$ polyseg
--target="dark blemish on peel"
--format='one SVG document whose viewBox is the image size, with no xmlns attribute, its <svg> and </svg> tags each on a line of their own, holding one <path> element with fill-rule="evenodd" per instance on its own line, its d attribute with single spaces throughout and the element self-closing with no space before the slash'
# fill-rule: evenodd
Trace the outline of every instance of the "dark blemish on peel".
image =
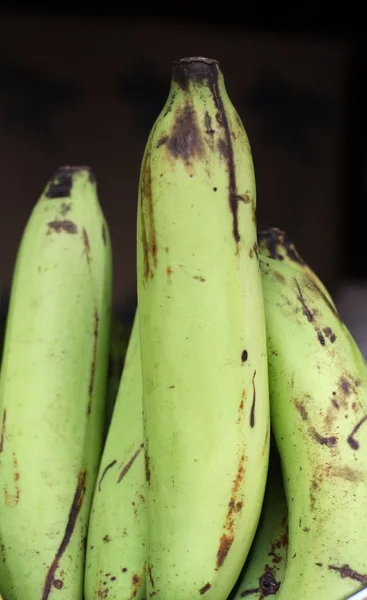
<svg viewBox="0 0 367 600">
<path fill-rule="evenodd" d="M 155 585 L 152 573 L 152 568 L 150 564 L 148 564 L 147 569 L 149 578 L 151 585 L 152 588 L 155 589 Z"/>
<path fill-rule="evenodd" d="M 182 109 L 177 111 L 171 134 L 167 138 L 165 142 L 167 148 L 171 155 L 175 159 L 182 159 L 186 165 L 190 165 L 190 159 L 202 157 L 204 150 L 199 128 L 197 124 L 197 117 L 195 109 L 191 104 L 187 103 Z"/>
<path fill-rule="evenodd" d="M 71 210 L 71 203 L 62 202 L 60 209 L 60 213 L 62 217 L 65 217 L 67 213 Z"/>
<path fill-rule="evenodd" d="M 117 481 L 117 483 L 120 483 L 123 478 L 126 474 L 134 462 L 141 451 L 141 445 L 135 452 L 126 464 L 121 471 Z"/>
<path fill-rule="evenodd" d="M 145 469 L 146 481 L 149 486 L 150 482 L 150 476 L 151 478 L 150 467 L 149 458 L 148 453 L 146 448 L 145 453 Z"/>
<path fill-rule="evenodd" d="M 2 422 L 0 438 L 0 454 L 3 450 L 4 444 L 4 439 L 6 428 L 6 417 L 7 413 L 5 408 L 3 411 L 2 420 Z"/>
<path fill-rule="evenodd" d="M 83 243 L 86 256 L 88 263 L 90 263 L 91 257 L 91 252 L 88 234 L 85 228 L 83 227 L 82 231 Z"/>
<path fill-rule="evenodd" d="M 78 230 L 78 229 L 77 225 L 73 222 L 69 220 L 53 220 L 55 221 L 48 222 L 48 229 L 49 229 L 48 233 L 52 232 L 50 231 L 54 231 L 57 233 L 64 232 L 70 234 L 77 234 Z"/>
<path fill-rule="evenodd" d="M 96 309 L 95 308 L 94 313 L 93 343 L 92 358 L 91 364 L 89 384 L 88 391 L 88 397 L 89 395 L 88 401 L 87 414 L 89 415 L 91 412 L 92 400 L 94 388 L 95 377 L 95 373 L 97 357 L 97 347 L 99 331 L 99 317 Z"/>
<path fill-rule="evenodd" d="M 238 221 L 238 202 L 239 196 L 237 190 L 236 171 L 231 131 L 223 101 L 219 91 L 218 81 L 219 69 L 219 65 L 217 61 L 199 58 L 188 58 L 175 62 L 173 66 L 172 78 L 183 90 L 187 91 L 191 85 L 207 85 L 211 91 L 216 109 L 216 120 L 219 126 L 223 129 L 224 139 L 219 141 L 219 150 L 227 163 L 228 179 L 228 197 L 230 210 L 233 218 L 233 223 L 232 232 L 237 247 L 240 240 Z"/>
<path fill-rule="evenodd" d="M 351 392 L 351 385 L 349 381 L 346 378 L 342 377 L 341 376 L 340 383 L 340 387 L 345 395 L 348 396 Z"/>
<path fill-rule="evenodd" d="M 346 564 L 345 564 L 340 567 L 338 566 L 330 565 L 329 564 L 328 569 L 336 571 L 340 573 L 341 578 L 350 578 L 359 582 L 365 585 L 367 585 L 367 575 L 361 574 L 357 572 L 350 568 L 350 566 Z"/>
<path fill-rule="evenodd" d="M 215 133 L 215 131 L 212 127 L 211 117 L 207 111 L 206 110 L 204 119 L 205 125 L 206 133 L 211 136 Z"/>
<path fill-rule="evenodd" d="M 347 441 L 351 448 L 355 450 L 359 450 L 360 444 L 354 437 L 354 436 L 362 425 L 364 423 L 367 421 L 367 415 L 365 415 L 357 424 L 353 429 L 351 433 L 348 437 Z"/>
<path fill-rule="evenodd" d="M 69 543 L 75 528 L 77 519 L 80 512 L 85 494 L 87 471 L 83 470 L 79 475 L 76 489 L 69 513 L 67 525 L 60 545 L 52 562 L 48 570 L 46 577 L 41 600 L 48 600 L 51 593 L 54 580 L 54 576 L 60 561 Z"/>
<path fill-rule="evenodd" d="M 298 292 L 297 298 L 300 302 L 302 306 L 303 313 L 306 317 L 309 322 L 313 322 L 313 314 L 309 308 L 307 307 L 302 291 L 298 282 L 296 278 L 294 278 Z"/>
<path fill-rule="evenodd" d="M 107 533 L 102 539 L 104 543 L 108 543 L 112 540 L 111 539 Z"/>
<path fill-rule="evenodd" d="M 152 183 L 150 159 L 150 153 L 147 153 L 144 158 L 144 164 L 142 168 L 142 175 L 140 183 L 141 217 L 142 243 L 143 248 L 144 270 L 144 279 L 153 278 L 155 268 L 157 267 L 157 247 L 152 192 Z"/>
<path fill-rule="evenodd" d="M 306 409 L 302 403 L 297 400 L 294 400 L 294 403 L 295 407 L 299 413 L 303 421 L 306 421 L 308 417 L 308 414 Z"/>
<path fill-rule="evenodd" d="M 163 136 L 159 139 L 159 140 L 156 147 L 159 148 L 167 143 L 169 136 L 167 135 Z"/>
<path fill-rule="evenodd" d="M 62 589 L 64 584 L 62 580 L 56 579 L 55 581 L 54 579 L 53 586 L 57 589 Z"/>
<path fill-rule="evenodd" d="M 267 250 L 269 257 L 275 260 L 283 260 L 285 255 L 292 261 L 301 265 L 305 265 L 295 246 L 286 232 L 281 230 L 278 228 L 270 228 L 270 229 L 258 232 L 258 239 Z"/>
<path fill-rule="evenodd" d="M 212 584 L 208 583 L 202 587 L 199 591 L 200 595 L 204 595 L 211 587 L 211 585 Z"/>
<path fill-rule="evenodd" d="M 334 436 L 326 437 L 322 436 L 313 428 L 310 429 L 310 430 L 312 438 L 318 443 L 321 445 L 325 445 L 329 447 L 331 447 L 335 446 L 337 442 L 337 438 Z"/>
<path fill-rule="evenodd" d="M 322 346 L 325 346 L 325 339 L 324 337 L 320 331 L 317 331 L 317 334 L 318 340 Z"/>
<path fill-rule="evenodd" d="M 248 357 L 248 354 L 247 350 L 243 350 L 242 354 L 241 355 L 241 359 L 242 363 L 246 362 Z"/>
<path fill-rule="evenodd" d="M 280 584 L 275 578 L 273 571 L 267 564 L 265 567 L 265 572 L 259 579 L 259 587 L 264 597 L 267 596 L 274 595 L 279 591 Z"/>
<path fill-rule="evenodd" d="M 68 169 L 61 168 L 56 171 L 53 178 L 49 184 L 45 195 L 49 199 L 55 199 L 69 197 L 71 193 L 73 182 L 72 171 Z"/>
<path fill-rule="evenodd" d="M 250 426 L 253 428 L 255 424 L 255 413 L 256 393 L 256 388 L 255 383 L 256 369 L 253 374 L 252 380 L 253 392 L 253 396 L 250 414 Z"/>
<path fill-rule="evenodd" d="M 117 462 L 116 459 L 115 459 L 105 467 L 100 478 L 98 486 L 99 491 L 101 491 L 101 485 L 104 478 L 108 470 L 112 468 L 116 463 Z"/>
<path fill-rule="evenodd" d="M 103 243 L 106 247 L 107 241 L 107 237 L 106 226 L 103 222 L 102 229 L 102 237 Z"/>
<path fill-rule="evenodd" d="M 216 570 L 218 571 L 223 564 L 233 543 L 235 535 L 235 522 L 236 516 L 242 511 L 243 503 L 239 496 L 241 489 L 241 485 L 243 481 L 245 471 L 244 467 L 245 457 L 243 453 L 239 459 L 237 471 L 233 483 L 225 521 L 223 529 L 225 530 L 220 539 L 216 559 Z"/>
<path fill-rule="evenodd" d="M 172 270 L 170 266 L 167 266 L 166 271 L 166 272 L 168 283 L 171 283 L 172 281 L 171 274 L 172 276 Z"/>
</svg>

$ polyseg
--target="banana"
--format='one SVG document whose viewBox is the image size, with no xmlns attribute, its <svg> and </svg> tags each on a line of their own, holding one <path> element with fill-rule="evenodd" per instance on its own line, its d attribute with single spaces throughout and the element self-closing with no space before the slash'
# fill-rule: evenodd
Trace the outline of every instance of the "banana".
<svg viewBox="0 0 367 600">
<path fill-rule="evenodd" d="M 35 204 L 25 226 L 15 262 L 5 334 L 0 392 L 0 591 L 7 600 L 47 600 L 52 598 L 81 600 L 83 596 L 83 579 L 86 529 L 92 494 L 101 452 L 112 292 L 112 261 L 109 231 L 98 200 L 95 177 L 88 167 L 61 167 L 54 175 Z"/>
<path fill-rule="evenodd" d="M 287 554 L 288 538 L 287 513 L 287 507 L 279 458 L 274 442 L 270 446 L 270 457 L 266 489 L 259 522 L 253 543 L 241 574 L 233 591 L 230 596 L 231 600 L 239 600 L 244 597 L 254 600 L 263 598 L 277 593 L 283 579 Z"/>
<path fill-rule="evenodd" d="M 334 306 L 296 255 L 292 260 L 285 260 L 287 251 L 278 230 L 270 230 L 259 236 L 259 246 L 267 330 L 271 418 L 276 444 L 280 455 L 289 514 L 289 543 L 286 567 L 282 584 L 278 593 L 278 600 L 342 600 L 367 585 L 367 563 L 365 549 L 367 542 L 367 444 L 363 434 L 367 425 L 367 365 L 354 339 L 340 318 Z M 276 246 L 276 258 L 271 248 Z"/>
<path fill-rule="evenodd" d="M 142 383 L 138 318 L 135 316 L 115 406 L 102 457 L 93 499 L 88 534 L 85 579 L 85 600 L 92 600 L 106 597 L 110 600 L 133 599 L 142 600 L 145 592 L 146 551 L 146 540 L 145 465 L 144 458 L 142 404 Z"/>
<path fill-rule="evenodd" d="M 269 448 L 269 409 L 265 323 L 260 270 L 257 257 L 255 179 L 249 142 L 241 121 L 227 93 L 222 72 L 217 61 L 195 56 L 174 62 L 168 98 L 151 131 L 145 147 L 140 173 L 137 227 L 137 280 L 143 386 L 144 437 L 146 464 L 148 521 L 147 595 L 158 600 L 186 600 L 203 596 L 209 600 L 223 600 L 231 590 L 240 572 L 256 530 L 265 488 Z"/>
<path fill-rule="evenodd" d="M 129 340 L 131 333 L 130 329 L 125 326 L 119 316 L 113 311 L 111 321 L 109 355 L 106 399 L 104 437 L 104 441 L 107 436 L 119 387 L 124 364 L 125 357 Z"/>
</svg>

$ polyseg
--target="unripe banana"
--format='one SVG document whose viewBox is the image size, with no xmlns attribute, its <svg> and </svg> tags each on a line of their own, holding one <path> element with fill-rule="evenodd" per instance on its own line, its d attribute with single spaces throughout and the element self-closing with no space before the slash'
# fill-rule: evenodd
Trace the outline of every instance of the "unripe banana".
<svg viewBox="0 0 367 600">
<path fill-rule="evenodd" d="M 288 540 L 287 507 L 278 453 L 273 442 L 270 448 L 270 457 L 266 489 L 260 518 L 253 543 L 241 574 L 231 596 L 231 600 L 239 600 L 245 597 L 251 600 L 260 599 L 277 593 L 283 579 L 287 554 Z"/>
<path fill-rule="evenodd" d="M 122 322 L 119 316 L 114 311 L 112 314 L 110 337 L 107 384 L 104 433 L 104 439 L 106 439 L 116 400 L 122 374 L 126 352 L 131 332 Z"/>
<path fill-rule="evenodd" d="M 255 179 L 249 142 L 241 121 L 227 94 L 222 73 L 217 61 L 204 58 L 185 58 L 174 64 L 168 100 L 153 127 L 146 146 L 140 174 L 137 240 L 137 275 L 143 382 L 143 403 L 148 511 L 148 537 L 147 594 L 157 600 L 187 600 L 201 596 L 214 600 L 226 598 L 238 577 L 255 533 L 265 489 L 269 446 L 269 413 L 265 324 L 260 273 L 257 256 L 255 206 Z"/>
<path fill-rule="evenodd" d="M 138 318 L 135 316 L 117 397 L 102 457 L 93 499 L 88 534 L 85 582 L 85 600 L 97 600 L 105 597 L 111 600 L 134 599 L 141 600 L 145 595 L 146 538 L 145 466 L 144 459 L 142 404 L 142 383 Z"/>
<path fill-rule="evenodd" d="M 94 175 L 89 168 L 63 167 L 56 172 L 33 208 L 23 233 L 15 264 L 5 336 L 0 387 L 0 591 L 7 600 L 47 600 L 52 598 L 82 600 L 86 530 L 91 498 L 100 458 L 106 383 L 112 284 L 111 248 L 108 229 L 97 196 Z"/>
<path fill-rule="evenodd" d="M 367 585 L 367 561 L 366 557 L 367 531 L 367 444 L 364 434 L 367 423 L 367 366 L 362 354 L 334 307 L 299 260 L 284 260 L 287 251 L 277 230 L 260 235 L 260 262 L 262 274 L 267 330 L 272 427 L 280 455 L 289 513 L 289 544 L 286 568 L 283 581 L 277 596 L 279 600 L 342 600 Z M 269 239 L 277 249 L 275 259 L 269 245 Z"/>
</svg>

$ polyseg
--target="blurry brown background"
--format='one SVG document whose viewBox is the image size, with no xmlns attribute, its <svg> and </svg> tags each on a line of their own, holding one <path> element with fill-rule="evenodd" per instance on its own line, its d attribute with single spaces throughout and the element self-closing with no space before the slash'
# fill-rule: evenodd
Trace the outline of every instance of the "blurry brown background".
<svg viewBox="0 0 367 600">
<path fill-rule="evenodd" d="M 364 89 L 367 70 L 363 37 L 352 24 L 340 10 L 339 21 L 333 28 L 328 11 L 312 2 L 294 11 L 286 4 L 273 15 L 260 4 L 244 12 L 244 16 L 211 10 L 211 17 L 186 3 L 184 16 L 157 10 L 151 16 L 140 2 L 138 10 L 108 10 L 107 4 L 99 13 L 85 14 L 76 7 L 53 13 L 42 12 L 40 8 L 1 4 L 0 27 L 0 189 L 2 210 L 0 224 L 1 288 L 4 299 L 9 288 L 18 244 L 29 212 L 56 167 L 63 164 L 88 164 L 95 170 L 101 202 L 111 230 L 115 263 L 114 304 L 120 314 L 130 315 L 135 303 L 135 227 L 138 177 L 142 155 L 151 126 L 163 106 L 169 90 L 172 61 L 183 56 L 200 55 L 219 59 L 230 97 L 242 119 L 252 144 L 258 193 L 258 229 L 276 225 L 287 230 L 306 259 L 332 291 L 354 333 L 363 329 L 363 319 L 367 322 L 364 283 L 367 273 L 364 232 L 366 98 Z"/>
</svg>

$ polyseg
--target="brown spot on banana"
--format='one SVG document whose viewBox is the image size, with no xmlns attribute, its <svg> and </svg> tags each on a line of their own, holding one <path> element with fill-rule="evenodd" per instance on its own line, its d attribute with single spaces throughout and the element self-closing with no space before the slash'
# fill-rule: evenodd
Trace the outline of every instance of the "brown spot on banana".
<svg viewBox="0 0 367 600">
<path fill-rule="evenodd" d="M 238 201 L 243 200 L 243 196 L 239 195 L 237 190 L 236 173 L 232 140 L 232 134 L 227 115 L 220 92 L 219 81 L 219 76 L 220 70 L 218 62 L 214 60 L 200 57 L 188 57 L 175 62 L 173 66 L 172 78 L 184 91 L 188 91 L 191 84 L 196 86 L 199 85 L 206 85 L 210 89 L 216 110 L 216 120 L 224 136 L 220 141 L 220 151 L 227 164 L 228 180 L 228 197 L 230 210 L 232 214 L 233 224 L 232 231 L 237 250 L 240 239 L 238 223 Z"/>
<path fill-rule="evenodd" d="M 243 507 L 243 502 L 240 496 L 240 490 L 245 471 L 244 467 L 245 457 L 243 453 L 239 459 L 237 470 L 232 486 L 231 495 L 228 505 L 226 516 L 223 528 L 223 533 L 220 539 L 216 559 L 216 570 L 218 570 L 223 564 L 233 543 L 235 535 L 235 529 L 236 515 L 240 513 Z"/>
<path fill-rule="evenodd" d="M 140 182 L 141 221 L 142 241 L 144 265 L 144 277 L 146 281 L 149 278 L 153 277 L 155 268 L 157 267 L 157 246 L 155 226 L 153 206 L 151 169 L 150 158 L 150 153 L 148 150 L 144 157 Z"/>
<path fill-rule="evenodd" d="M 48 223 L 48 235 L 52 232 L 58 233 L 63 232 L 70 234 L 78 234 L 78 229 L 77 225 L 73 222 L 65 219 L 66 220 L 55 220 Z"/>
<path fill-rule="evenodd" d="M 85 228 L 83 226 L 82 233 L 83 243 L 84 249 L 88 264 L 90 264 L 91 256 L 91 251 L 88 234 Z"/>
<path fill-rule="evenodd" d="M 350 578 L 363 584 L 367 586 L 367 574 L 361 574 L 352 569 L 348 564 L 345 564 L 341 566 L 332 565 L 328 565 L 328 569 L 333 570 L 339 572 L 341 578 Z"/>
<path fill-rule="evenodd" d="M 6 429 L 6 420 L 7 412 L 5 408 L 4 408 L 2 417 L 2 421 L 0 437 L 0 454 L 3 450 L 4 446 L 4 440 Z"/>
<path fill-rule="evenodd" d="M 204 595 L 211 587 L 211 585 L 209 582 L 203 586 L 199 591 L 200 595 Z"/>
</svg>

